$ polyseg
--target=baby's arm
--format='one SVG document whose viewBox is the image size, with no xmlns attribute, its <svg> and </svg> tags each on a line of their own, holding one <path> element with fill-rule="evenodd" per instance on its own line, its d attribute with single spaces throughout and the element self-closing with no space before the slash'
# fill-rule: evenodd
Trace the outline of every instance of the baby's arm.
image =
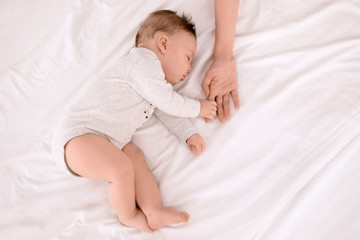
<svg viewBox="0 0 360 240">
<path fill-rule="evenodd" d="M 192 135 L 187 139 L 186 143 L 188 144 L 188 145 L 191 151 L 197 154 L 198 154 L 202 153 L 205 149 L 205 144 L 203 138 L 197 133 Z"/>
<path fill-rule="evenodd" d="M 184 96 L 174 91 L 173 86 L 165 80 L 165 76 L 159 63 L 157 64 L 154 60 L 148 59 L 143 59 L 136 63 L 132 69 L 127 80 L 131 87 L 140 95 L 149 102 L 162 111 L 173 116 L 180 117 L 189 117 L 194 118 L 199 116 L 200 110 L 201 108 L 199 100 Z"/>
<path fill-rule="evenodd" d="M 162 111 L 173 116 L 180 117 L 189 117 L 194 118 L 198 116 L 209 119 L 214 119 L 217 110 L 215 101 L 199 100 L 184 96 L 174 91 L 173 86 L 165 80 L 165 76 L 159 63 L 160 62 L 153 60 L 154 56 L 144 56 L 144 58 L 137 62 L 133 67 L 127 79 L 131 87 L 140 95 Z"/>
<path fill-rule="evenodd" d="M 163 112 L 158 109 L 155 109 L 154 113 L 163 124 L 173 133 L 183 142 L 188 144 L 190 147 L 190 144 L 196 144 L 196 146 L 198 146 L 198 142 L 196 135 L 200 136 L 197 130 L 194 126 L 189 118 L 185 118 L 175 117 L 170 115 Z"/>
</svg>

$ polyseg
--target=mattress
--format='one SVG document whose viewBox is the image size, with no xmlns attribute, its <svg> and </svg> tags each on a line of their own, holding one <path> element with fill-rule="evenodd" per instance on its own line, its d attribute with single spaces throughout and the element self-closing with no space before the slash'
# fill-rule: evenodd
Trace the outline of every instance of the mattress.
<svg viewBox="0 0 360 240">
<path fill-rule="evenodd" d="M 182 94 L 199 99 L 205 98 L 201 85 L 206 71 L 211 64 L 215 30 L 213 0 L 181 1 L 52 0 L 1 0 L 0 5 L 0 176 L 0 239 L 14 240 L 25 239 L 68 239 L 175 240 L 179 239 L 200 240 L 278 240 L 282 239 L 303 240 L 341 240 L 360 239 L 360 27 L 360 2 L 356 0 L 315 0 L 308 2 L 297 0 L 282 1 L 272 0 L 240 1 L 234 44 L 240 102 L 240 108 L 236 111 L 231 102 L 231 119 L 223 124 L 217 119 L 209 123 L 200 118 L 192 120 L 206 142 L 206 150 L 200 155 L 194 154 L 153 116 L 135 135 L 132 140 L 144 153 L 146 160 L 158 183 L 164 205 L 186 211 L 191 215 L 187 224 L 165 227 L 153 233 L 146 233 L 121 225 L 107 199 L 106 182 L 70 176 L 55 164 L 50 147 L 54 129 L 61 115 L 86 86 L 133 47 L 139 24 L 150 12 L 160 9 L 169 9 L 190 14 L 198 29 L 197 50 L 189 78 L 175 89 Z"/>
</svg>

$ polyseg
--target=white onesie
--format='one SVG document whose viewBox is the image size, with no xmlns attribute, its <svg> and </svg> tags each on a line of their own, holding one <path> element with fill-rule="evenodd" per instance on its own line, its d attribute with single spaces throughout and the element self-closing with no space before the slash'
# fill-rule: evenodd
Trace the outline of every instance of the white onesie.
<svg viewBox="0 0 360 240">
<path fill-rule="evenodd" d="M 106 138 L 120 149 L 130 142 L 135 131 L 140 127 L 155 113 L 162 122 L 183 141 L 196 132 L 196 130 L 187 118 L 192 117 L 198 117 L 200 110 L 200 101 L 185 97 L 174 91 L 172 85 L 166 81 L 160 62 L 154 52 L 145 48 L 133 48 L 128 55 L 118 61 L 98 79 L 93 82 L 73 105 L 68 108 L 55 131 L 52 146 L 52 150 L 55 155 L 57 163 L 69 172 L 66 164 L 64 160 L 64 145 L 71 139 L 78 136 L 90 133 L 99 135 Z"/>
</svg>

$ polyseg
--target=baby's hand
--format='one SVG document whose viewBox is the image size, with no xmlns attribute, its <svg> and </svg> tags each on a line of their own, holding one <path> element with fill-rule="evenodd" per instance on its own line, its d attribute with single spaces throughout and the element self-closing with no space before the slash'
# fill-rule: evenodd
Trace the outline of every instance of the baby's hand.
<svg viewBox="0 0 360 240">
<path fill-rule="evenodd" d="M 205 148 L 205 144 L 203 139 L 200 135 L 196 133 L 189 137 L 186 142 L 188 145 L 191 151 L 197 154 L 199 154 L 203 152 Z"/>
<path fill-rule="evenodd" d="M 216 117 L 217 105 L 215 101 L 211 101 L 204 99 L 202 100 L 200 100 L 201 108 L 199 116 L 204 118 L 207 119 L 212 120 Z"/>
</svg>

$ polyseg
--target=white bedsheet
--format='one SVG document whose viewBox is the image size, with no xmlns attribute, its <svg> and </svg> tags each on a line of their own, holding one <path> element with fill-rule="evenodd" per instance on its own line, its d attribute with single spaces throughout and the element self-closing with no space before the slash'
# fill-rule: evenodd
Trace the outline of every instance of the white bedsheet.
<svg viewBox="0 0 360 240">
<path fill-rule="evenodd" d="M 144 233 L 122 226 L 108 203 L 105 182 L 67 176 L 55 165 L 50 152 L 50 143 L 54 126 L 65 108 L 80 93 L 82 89 L 116 59 L 126 54 L 134 44 L 134 38 L 141 20 L 155 9 L 171 9 L 192 14 L 198 30 L 198 48 L 190 77 L 178 90 L 191 97 L 204 98 L 200 85 L 206 70 L 210 63 L 214 38 L 214 23 L 213 0 L 180 1 L 53 0 L 1 0 L 0 6 L 0 239 L 12 240 L 27 239 L 64 239 L 205 240 L 316 240 L 353 240 L 360 238 L 360 0 L 315 0 L 308 2 L 297 0 L 282 1 L 272 0 L 242 0 L 240 4 L 234 50 L 237 66 L 241 108 L 237 111 L 232 110 L 232 118 L 225 125 L 215 121 L 206 124 L 201 118 L 194 121 L 206 140 L 207 148 L 201 156 L 194 155 L 154 118 L 134 136 L 134 141 L 142 150 L 158 181 L 165 206 L 186 210 L 191 216 L 189 223 L 179 226 L 166 227 L 152 234 Z"/>
</svg>

